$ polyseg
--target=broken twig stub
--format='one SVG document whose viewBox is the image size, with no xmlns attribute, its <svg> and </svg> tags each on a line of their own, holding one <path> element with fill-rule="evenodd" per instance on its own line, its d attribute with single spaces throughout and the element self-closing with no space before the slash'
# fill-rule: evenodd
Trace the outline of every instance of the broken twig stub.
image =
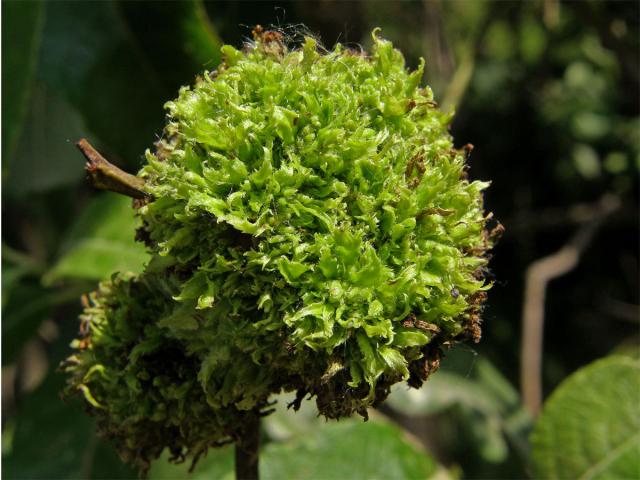
<svg viewBox="0 0 640 480">
<path fill-rule="evenodd" d="M 109 162 L 85 139 L 82 139 L 77 142 L 76 146 L 83 154 L 87 160 L 85 167 L 89 181 L 93 187 L 118 193 L 137 199 L 142 199 L 148 196 L 144 189 L 144 181 L 141 179 L 122 170 Z"/>
</svg>

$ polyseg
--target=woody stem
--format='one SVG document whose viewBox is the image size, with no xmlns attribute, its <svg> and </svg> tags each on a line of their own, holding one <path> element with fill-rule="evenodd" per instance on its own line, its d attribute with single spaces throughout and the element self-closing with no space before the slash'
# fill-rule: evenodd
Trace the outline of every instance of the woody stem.
<svg viewBox="0 0 640 480">
<path fill-rule="evenodd" d="M 260 417 L 256 415 L 247 419 L 243 436 L 236 441 L 235 450 L 235 468 L 237 480 L 259 480 L 259 474 L 258 470 L 259 462 L 260 424 Z"/>
<path fill-rule="evenodd" d="M 83 138 L 77 142 L 76 146 L 83 154 L 87 161 L 85 168 L 90 183 L 93 187 L 118 193 L 137 199 L 142 199 L 148 196 L 144 189 L 145 181 L 124 171 L 107 161 L 87 140 Z"/>
</svg>

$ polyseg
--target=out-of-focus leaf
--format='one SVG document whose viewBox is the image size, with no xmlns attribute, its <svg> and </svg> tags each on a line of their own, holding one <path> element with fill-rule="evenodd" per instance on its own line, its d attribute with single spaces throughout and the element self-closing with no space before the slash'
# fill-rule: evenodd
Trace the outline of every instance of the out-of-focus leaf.
<svg viewBox="0 0 640 480">
<path fill-rule="evenodd" d="M 388 400 L 389 405 L 400 412 L 407 415 L 433 415 L 457 405 L 490 414 L 496 412 L 499 408 L 490 393 L 480 385 L 473 381 L 452 373 L 442 371 L 433 376 L 421 389 L 411 389 L 404 385 L 397 386 Z"/>
<path fill-rule="evenodd" d="M 74 146 L 75 141 L 84 134 L 84 126 L 81 118 L 76 110 L 62 98 L 57 97 L 41 85 L 37 85 L 34 89 L 25 125 L 15 150 L 12 161 L 6 170 L 3 179 L 3 186 L 7 194 L 13 197 L 23 197 L 29 194 L 67 185 L 77 182 L 83 177 L 83 159 Z"/>
<path fill-rule="evenodd" d="M 595 362 L 573 374 L 556 389 L 546 403 L 532 435 L 532 462 L 535 477 L 553 479 L 569 478 L 584 479 L 640 478 L 640 378 L 640 362 L 627 357 L 612 356 Z"/>
<path fill-rule="evenodd" d="M 23 279 L 31 275 L 41 275 L 42 268 L 37 261 L 26 254 L 13 249 L 3 242 L 2 247 L 2 276 L 1 280 L 2 288 L 2 308 L 5 307 L 10 297 L 10 293 L 14 288 L 18 286 Z"/>
<path fill-rule="evenodd" d="M 44 284 L 50 284 L 59 280 L 72 278 L 97 280 L 108 278 L 113 272 L 139 272 L 148 258 L 144 246 L 134 240 L 135 231 L 137 224 L 131 204 L 131 200 L 114 194 L 106 193 L 97 196 L 85 209 L 63 243 L 62 254 L 51 270 L 47 272 L 43 278 Z"/>
<path fill-rule="evenodd" d="M 400 429 L 385 422 L 380 416 L 372 415 L 369 422 L 364 423 L 360 417 L 328 422 L 318 417 L 317 410 L 311 401 L 303 402 L 298 412 L 286 408 L 289 398 L 283 395 L 278 402 L 276 412 L 264 419 L 264 429 L 274 441 L 264 446 L 261 458 L 261 475 L 265 478 L 274 479 L 285 478 L 326 479 L 359 478 L 428 478 L 436 474 L 437 466 L 435 461 L 418 446 L 407 440 Z"/>
<path fill-rule="evenodd" d="M 612 355 L 618 355 L 627 356 L 640 361 L 640 336 L 636 335 L 626 339 L 615 347 L 611 354 Z"/>
<path fill-rule="evenodd" d="M 575 144 L 573 151 L 573 161 L 576 169 L 585 179 L 596 179 L 601 173 L 600 159 L 596 151 L 588 145 L 584 144 Z"/>
<path fill-rule="evenodd" d="M 547 40 L 544 29 L 541 23 L 541 19 L 536 18 L 532 16 L 525 16 L 521 22 L 519 34 L 520 34 L 520 52 L 525 62 L 532 64 L 538 61 L 543 53 L 546 46 Z"/>
<path fill-rule="evenodd" d="M 377 421 L 364 422 L 361 420 L 350 419 L 339 422 L 329 422 L 314 430 L 312 434 L 299 437 L 284 443 L 271 443 L 265 446 L 261 464 L 262 477 L 270 479 L 293 478 L 318 479 L 369 479 L 373 478 L 386 479 L 429 478 L 436 474 L 437 466 L 433 459 L 403 437 L 402 432 L 395 426 Z"/>
<path fill-rule="evenodd" d="M 521 407 L 518 394 L 511 385 L 490 362 L 482 358 L 477 359 L 471 368 L 456 369 L 455 358 L 448 359 L 442 370 L 433 375 L 421 389 L 410 389 L 404 386 L 396 386 L 386 403 L 403 415 L 420 416 L 434 415 L 448 411 L 454 411 L 461 415 L 472 431 L 481 454 L 485 460 L 493 462 L 503 462 L 509 453 L 507 439 L 522 449 L 532 421 Z M 455 350 L 451 356 L 457 356 Z M 452 366 L 447 365 L 451 359 Z"/>
<path fill-rule="evenodd" d="M 109 147 L 107 154 L 114 154 L 132 170 L 137 168 L 145 148 L 149 147 L 161 131 L 164 117 L 163 104 L 176 95 L 178 85 L 191 84 L 195 72 L 204 68 L 204 64 L 211 59 L 210 69 L 215 68 L 219 59 L 216 36 L 206 22 L 201 6 L 193 2 L 162 2 L 121 7 L 117 2 L 97 2 L 67 1 L 48 3 L 39 68 L 39 78 L 58 93 L 66 97 L 83 115 L 87 128 Z M 129 10 L 139 13 L 129 15 Z"/>
<path fill-rule="evenodd" d="M 63 376 L 52 372 L 39 388 L 20 403 L 15 419 L 15 423 L 10 450 L 2 457 L 3 478 L 13 479 L 22 478 L 36 479 L 119 478 L 136 478 L 136 473 L 122 463 L 111 446 L 96 437 L 94 422 L 87 416 L 82 414 L 80 405 L 76 402 L 65 403 L 58 397 L 63 384 Z"/>
<path fill-rule="evenodd" d="M 389 404 L 400 412 L 407 415 L 431 415 L 439 413 L 455 405 L 475 410 L 485 415 L 499 414 L 518 404 L 518 394 L 504 377 L 486 359 L 480 358 L 475 361 L 473 369 L 465 373 L 448 369 L 446 365 L 429 379 L 427 383 L 420 389 L 411 389 L 401 385 L 397 386 L 388 400 Z"/>
<path fill-rule="evenodd" d="M 179 87 L 193 82 L 194 77 L 205 69 L 212 70 L 218 65 L 221 59 L 221 41 L 208 19 L 204 6 L 200 0 L 186 0 L 178 2 L 154 1 L 141 3 L 119 0 L 117 4 L 124 19 L 153 69 L 170 91 L 170 95 L 175 96 Z M 153 28 L 147 28 L 152 23 Z"/>
<path fill-rule="evenodd" d="M 167 92 L 163 87 L 161 79 L 156 76 L 137 45 L 132 42 L 132 37 L 113 2 L 66 1 L 62 2 L 48 2 L 37 76 L 51 89 L 71 102 L 83 116 L 87 127 L 111 150 L 105 153 L 113 153 L 135 167 L 144 150 L 154 139 L 154 134 L 160 131 L 163 117 L 162 106 L 167 99 Z"/>
<path fill-rule="evenodd" d="M 489 27 L 486 40 L 487 48 L 493 57 L 500 60 L 508 60 L 515 52 L 516 44 L 512 25 L 504 21 L 495 21 Z"/>
<path fill-rule="evenodd" d="M 80 295 L 87 289 L 84 284 L 70 285 L 63 289 L 53 290 L 44 288 L 38 278 L 34 277 L 32 271 L 24 275 L 16 276 L 16 270 L 21 268 L 4 264 L 3 268 L 2 315 L 2 366 L 14 361 L 25 343 L 34 336 L 42 322 L 47 318 L 53 308 L 64 304 L 75 303 L 79 304 Z M 4 278 L 14 276 L 14 280 Z"/>
<path fill-rule="evenodd" d="M 25 342 L 35 333 L 42 322 L 47 316 L 51 307 L 51 300 L 49 292 L 37 283 L 32 281 L 30 282 L 20 282 L 3 292 L 3 302 L 7 302 L 2 311 L 2 365 L 9 363 L 17 356 Z"/>
<path fill-rule="evenodd" d="M 8 301 L 10 292 L 17 286 L 22 278 L 26 276 L 29 272 L 27 268 L 20 266 L 11 266 L 2 264 L 2 297 L 1 301 L 3 310 Z"/>
<path fill-rule="evenodd" d="M 277 397 L 276 411 L 264 419 L 262 423 L 263 427 L 270 439 L 277 442 L 282 442 L 290 440 L 296 437 L 302 437 L 309 434 L 326 423 L 323 419 L 319 417 L 317 409 L 312 401 L 305 401 L 301 403 L 299 410 L 295 412 L 285 407 L 295 399 L 295 394 L 284 394 Z"/>
<path fill-rule="evenodd" d="M 77 300 L 81 292 L 75 286 L 55 291 L 45 289 L 41 284 L 40 279 L 42 272 L 42 266 L 32 258 L 3 244 L 2 252 L 2 365 L 6 365 L 15 359 L 25 343 L 35 334 L 40 325 L 47 317 L 52 308 L 61 304 Z"/>
<path fill-rule="evenodd" d="M 27 106 L 33 72 L 37 61 L 43 18 L 43 3 L 38 1 L 22 2 L 11 1 L 2 3 L 2 40 L 4 47 L 2 53 L 2 118 L 3 122 L 2 135 L 2 156 L 5 162 L 10 158 L 21 128 Z"/>
<path fill-rule="evenodd" d="M 354 418 L 327 422 L 317 417 L 317 411 L 311 402 L 303 402 L 302 407 L 297 413 L 284 407 L 292 397 L 280 396 L 276 412 L 263 420 L 263 428 L 270 441 L 263 443 L 260 454 L 260 477 L 266 479 L 298 478 L 327 480 L 348 478 L 387 479 L 426 478 L 448 478 L 447 472 L 438 468 L 434 460 L 418 446 L 410 442 L 398 428 L 388 423 L 378 416 L 373 416 L 369 422 Z M 191 477 L 195 480 L 214 478 L 230 480 L 234 478 L 233 446 L 210 450 L 206 457 L 199 462 Z M 153 463 L 149 475 L 150 480 L 187 478 L 188 464 L 172 465 L 164 457 Z"/>
<path fill-rule="evenodd" d="M 166 452 L 157 460 L 153 462 L 149 471 L 148 476 L 148 480 L 173 480 L 187 478 L 190 480 L 208 480 L 212 479 L 227 480 L 232 480 L 235 478 L 234 469 L 234 450 L 233 446 L 227 446 L 221 448 L 211 449 L 207 452 L 206 456 L 200 459 L 194 471 L 190 475 L 189 471 L 190 463 L 174 464 L 168 461 L 169 456 Z"/>
<path fill-rule="evenodd" d="M 146 254 L 143 248 L 136 244 L 99 238 L 87 238 L 82 240 L 49 271 L 43 280 L 47 285 L 64 278 L 104 279 L 108 277 L 110 273 L 119 272 L 140 272 L 144 263 Z"/>
</svg>

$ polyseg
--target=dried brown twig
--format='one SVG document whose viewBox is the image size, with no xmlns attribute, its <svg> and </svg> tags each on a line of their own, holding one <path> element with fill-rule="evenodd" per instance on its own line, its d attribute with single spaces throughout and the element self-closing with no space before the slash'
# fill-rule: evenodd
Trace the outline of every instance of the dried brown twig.
<svg viewBox="0 0 640 480">
<path fill-rule="evenodd" d="M 83 153 L 87 161 L 85 168 L 87 172 L 89 181 L 93 187 L 118 193 L 137 199 L 147 198 L 148 194 L 144 190 L 144 181 L 140 178 L 125 172 L 109 162 L 85 139 L 80 139 L 75 146 Z"/>
</svg>

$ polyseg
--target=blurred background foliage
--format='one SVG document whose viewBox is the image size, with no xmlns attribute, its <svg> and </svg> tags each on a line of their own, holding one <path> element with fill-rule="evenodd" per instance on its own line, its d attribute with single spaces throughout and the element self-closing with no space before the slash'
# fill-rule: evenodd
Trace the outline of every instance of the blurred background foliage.
<svg viewBox="0 0 640 480">
<path fill-rule="evenodd" d="M 299 2 L 125 2 L 2 1 L 2 460 L 5 478 L 132 478 L 136 474 L 121 464 L 110 445 L 95 437 L 93 424 L 75 403 L 65 404 L 57 398 L 64 379 L 55 371 L 78 327 L 79 296 L 115 271 L 138 270 L 145 261 L 145 250 L 133 241 L 135 222 L 128 200 L 89 189 L 83 180 L 82 160 L 73 143 L 87 136 L 112 162 L 133 173 L 141 166 L 143 152 L 159 137 L 164 121 L 163 104 L 201 71 L 216 69 L 223 41 L 240 47 L 256 24 L 278 27 L 294 37 L 308 30 L 330 47 L 338 41 L 353 48 L 369 48 L 371 30 L 376 26 L 402 50 L 411 68 L 423 57 L 427 60 L 426 79 L 442 108 L 457 110 L 451 129 L 457 144 L 474 143 L 470 176 L 494 182 L 486 195 L 487 206 L 507 229 L 491 263 L 495 282 L 484 317 L 483 342 L 451 350 L 442 368 L 420 392 L 398 388 L 367 425 L 355 419 L 332 424 L 317 420 L 311 403 L 295 416 L 281 408 L 265 422 L 262 473 L 267 478 L 509 478 L 548 473 L 530 454 L 531 416 L 524 410 L 518 389 L 525 274 L 531 263 L 556 251 L 597 214 L 600 200 L 613 198 L 619 207 L 600 223 L 576 268 L 549 284 L 546 301 L 543 381 L 545 397 L 574 370 L 613 352 L 637 358 L 639 315 L 638 201 L 640 161 L 639 2 L 531 0 L 527 2 L 459 1 L 354 2 L 323 0 Z M 195 471 L 194 478 L 233 478 L 230 449 L 212 450 Z M 542 416 L 547 423 L 560 416 L 568 388 L 579 382 L 572 376 Z M 187 468 L 157 461 L 149 478 L 184 478 Z M 544 427 L 536 427 L 534 447 L 546 448 Z M 638 416 L 631 407 L 624 423 L 634 426 Z M 601 363 L 586 372 L 601 378 Z M 625 373 L 630 367 L 623 362 L 612 366 Z"/>
</svg>

